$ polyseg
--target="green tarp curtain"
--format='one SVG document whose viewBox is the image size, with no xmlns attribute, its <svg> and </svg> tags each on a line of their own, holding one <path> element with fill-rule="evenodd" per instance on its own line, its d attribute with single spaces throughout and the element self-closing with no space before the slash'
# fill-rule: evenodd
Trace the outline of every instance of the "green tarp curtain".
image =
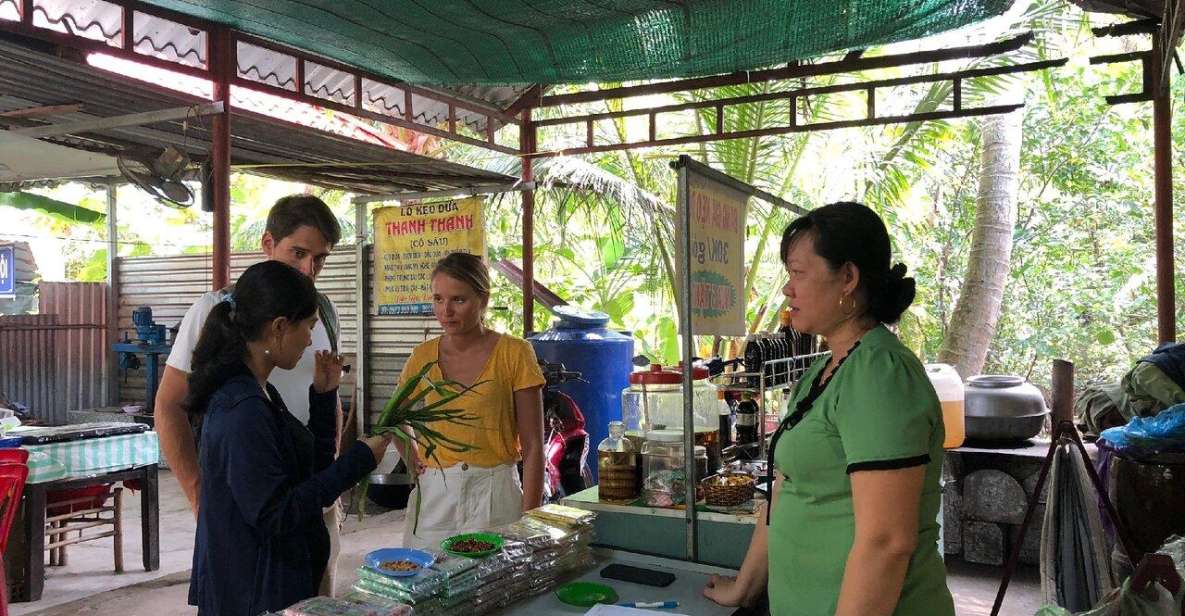
<svg viewBox="0 0 1185 616">
<path fill-rule="evenodd" d="M 494 85 L 611 82 L 697 76 L 763 68 L 829 53 L 918 38 L 970 24 L 1005 12 L 1013 0 L 516 0 L 146 0 L 151 4 L 223 24 L 247 33 L 291 45 L 383 76 L 420 84 L 485 84 Z"/>
</svg>

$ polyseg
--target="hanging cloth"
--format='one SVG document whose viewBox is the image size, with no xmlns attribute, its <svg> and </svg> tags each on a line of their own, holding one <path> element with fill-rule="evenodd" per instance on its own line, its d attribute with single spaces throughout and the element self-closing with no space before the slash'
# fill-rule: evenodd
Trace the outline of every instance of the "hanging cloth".
<svg viewBox="0 0 1185 616">
<path fill-rule="evenodd" d="M 1051 470 L 1047 505 L 1043 521 L 1040 551 L 1040 575 L 1044 600 L 1066 608 L 1072 612 L 1081 612 L 1094 607 L 1113 587 L 1110 568 L 1110 559 L 1097 503 L 1087 489 L 1091 482 L 1086 466 L 1090 461 L 1084 459 L 1079 449 L 1063 442 L 1054 454 Z"/>
</svg>

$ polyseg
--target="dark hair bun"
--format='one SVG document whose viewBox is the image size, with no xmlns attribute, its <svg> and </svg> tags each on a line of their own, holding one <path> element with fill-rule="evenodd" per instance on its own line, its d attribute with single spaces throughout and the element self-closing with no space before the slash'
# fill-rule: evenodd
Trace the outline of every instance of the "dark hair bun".
<svg viewBox="0 0 1185 616">
<path fill-rule="evenodd" d="M 914 278 L 905 276 L 907 268 L 904 264 L 898 263 L 890 269 L 887 276 L 881 280 L 881 284 L 874 287 L 869 295 L 869 313 L 878 321 L 889 324 L 896 323 L 904 312 L 912 303 L 916 295 L 916 282 Z"/>
<path fill-rule="evenodd" d="M 868 305 L 867 314 L 881 323 L 895 323 L 914 300 L 916 292 L 915 279 L 906 276 L 907 268 L 901 263 L 891 266 L 891 243 L 886 227 L 877 213 L 866 206 L 852 202 L 837 202 L 812 210 L 789 224 L 782 235 L 781 254 L 785 261 L 796 238 L 808 232 L 813 238 L 813 250 L 827 261 L 832 271 L 837 271 L 847 263 L 854 264 L 861 274 L 861 290 L 866 297 Z"/>
</svg>

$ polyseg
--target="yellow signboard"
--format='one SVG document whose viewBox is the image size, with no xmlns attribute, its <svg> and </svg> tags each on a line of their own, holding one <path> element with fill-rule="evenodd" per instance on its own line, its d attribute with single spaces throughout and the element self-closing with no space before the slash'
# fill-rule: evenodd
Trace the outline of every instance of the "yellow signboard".
<svg viewBox="0 0 1185 616">
<path fill-rule="evenodd" d="M 411 315 L 432 313 L 430 275 L 437 262 L 446 255 L 456 252 L 464 252 L 485 257 L 485 239 L 482 198 L 467 199 L 379 208 L 373 214 L 375 245 L 374 289 L 378 315 Z"/>
<path fill-rule="evenodd" d="M 748 201 L 748 195 L 687 168 L 686 194 L 679 194 L 677 220 L 683 220 L 683 211 L 689 211 L 691 250 L 690 256 L 692 332 L 697 335 L 744 336 L 745 330 L 744 266 L 745 258 L 744 235 Z M 679 260 L 683 260 L 684 245 L 681 225 L 676 225 Z M 683 278 L 682 274 L 676 276 L 678 289 L 682 287 Z"/>
</svg>

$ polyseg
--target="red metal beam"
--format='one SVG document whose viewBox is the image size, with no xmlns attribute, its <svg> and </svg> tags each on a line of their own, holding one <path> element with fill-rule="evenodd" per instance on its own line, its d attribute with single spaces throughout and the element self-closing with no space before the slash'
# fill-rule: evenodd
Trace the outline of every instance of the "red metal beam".
<svg viewBox="0 0 1185 616">
<path fill-rule="evenodd" d="M 230 196 L 229 187 L 230 165 L 231 105 L 230 94 L 231 78 L 235 72 L 235 50 L 229 29 L 219 28 L 209 33 L 209 57 L 213 71 L 214 99 L 223 101 L 225 108 L 223 113 L 214 116 L 212 124 L 211 187 L 213 199 L 213 241 L 212 286 L 216 290 L 226 287 L 229 283 L 230 260 L 229 219 Z"/>
<path fill-rule="evenodd" d="M 33 27 L 24 23 L 0 20 L 0 31 L 7 31 L 56 44 L 60 46 L 85 52 L 101 53 L 163 69 L 174 71 L 179 73 L 204 79 L 210 79 L 210 73 L 200 68 L 181 64 L 142 54 L 105 44 L 104 42 Z"/>
<path fill-rule="evenodd" d="M 516 116 L 523 111 L 536 107 L 541 100 L 543 88 L 539 85 L 533 85 L 528 89 L 503 112 L 509 115 Z"/>
<path fill-rule="evenodd" d="M 757 130 L 735 131 L 722 134 L 705 134 L 618 144 L 609 144 L 586 147 L 569 148 L 526 154 L 527 158 L 541 158 L 623 150 L 630 149 L 707 142 L 785 134 L 893 124 L 1009 113 L 1023 107 L 1023 104 L 993 106 L 955 111 L 942 111 L 896 116 L 886 116 L 873 119 L 863 119 L 803 124 L 795 123 L 785 126 Z"/>
<path fill-rule="evenodd" d="M 410 92 L 419 96 L 448 104 L 499 120 L 506 124 L 519 124 L 519 119 L 515 115 L 505 112 L 490 104 L 450 95 L 397 80 L 379 76 L 359 68 L 350 66 L 330 59 L 308 53 L 298 49 L 235 31 L 234 36 L 236 40 L 270 50 L 274 52 L 295 57 L 299 60 L 308 60 L 329 68 L 356 75 L 369 80 Z"/>
<path fill-rule="evenodd" d="M 364 79 L 406 91 L 440 103 L 483 116 L 490 127 L 496 121 L 505 124 L 519 124 L 518 115 L 505 113 L 495 105 L 450 95 L 383 77 L 296 49 L 230 30 L 230 47 L 233 51 L 238 41 L 264 48 L 296 59 L 298 88 L 296 93 L 283 88 L 239 78 L 237 66 L 230 66 L 229 83 L 274 95 L 358 115 L 413 131 L 436 136 L 508 154 L 517 154 L 518 150 L 497 145 L 487 129 L 484 140 L 462 136 L 453 130 L 448 131 L 379 113 L 372 114 L 360 108 L 363 98 L 361 85 Z M 110 0 L 123 10 L 121 34 L 111 44 L 32 26 L 32 0 L 23 0 L 21 21 L 0 21 L 0 29 L 85 52 L 103 53 L 124 59 L 202 79 L 213 80 L 213 58 L 207 53 L 207 69 L 195 67 L 136 52 L 133 12 L 137 12 L 172 21 L 204 32 L 209 42 L 220 25 L 130 0 Z M 306 94 L 303 82 L 304 64 L 306 60 L 351 74 L 354 78 L 356 99 L 353 105 L 343 105 Z"/>
<path fill-rule="evenodd" d="M 522 238 L 523 254 L 522 282 L 523 294 L 523 321 L 524 337 L 530 336 L 533 332 L 534 298 L 534 212 L 535 200 L 534 190 L 523 191 L 522 200 L 523 206 L 523 234 Z M 531 110 L 527 109 L 523 114 L 521 129 L 520 146 L 523 154 L 522 163 L 522 183 L 533 182 L 533 160 L 525 154 L 533 152 L 536 148 L 537 131 L 534 123 L 531 119 Z"/>
<path fill-rule="evenodd" d="M 834 85 L 803 88 L 793 90 L 669 105 L 640 109 L 544 119 L 535 122 L 536 126 L 543 127 L 629 117 L 633 117 L 690 110 L 723 107 L 828 94 L 946 81 L 955 81 L 1048 69 L 1064 65 L 1068 62 L 1065 58 L 1004 66 L 949 72 L 917 75 L 905 77 Z M 722 114 L 718 110 L 717 118 Z"/>
<path fill-rule="evenodd" d="M 237 87 L 285 99 L 334 110 L 421 133 L 428 134 L 510 155 L 519 155 L 519 150 L 483 140 L 469 137 L 452 131 L 439 129 L 407 119 L 408 113 L 402 118 L 332 101 L 303 93 L 268 86 L 236 76 L 232 78 L 232 83 Z M 411 92 L 405 95 L 405 107 L 410 110 Z M 455 129 L 455 116 L 450 126 Z"/>
<path fill-rule="evenodd" d="M 969 46 L 866 58 L 850 58 L 816 64 L 805 64 L 759 71 L 740 72 L 723 75 L 568 94 L 541 97 L 536 107 L 548 107 L 568 104 L 583 103 L 742 84 L 799 78 L 937 62 L 946 60 L 996 55 L 1018 50 L 1033 39 L 1033 33 L 1025 33 L 1012 38 L 983 45 Z"/>
<path fill-rule="evenodd" d="M 1166 52 L 1162 47 L 1162 37 L 1157 33 L 1153 33 L 1153 49 L 1127 53 L 1104 55 L 1090 58 L 1090 64 L 1105 64 L 1140 61 L 1142 69 L 1142 88 L 1140 92 L 1105 97 L 1108 103 L 1114 105 L 1152 100 L 1153 106 L 1154 174 L 1154 216 L 1156 267 L 1157 326 L 1157 339 L 1160 343 L 1176 341 L 1175 286 L 1175 261 L 1173 248 L 1172 127 L 1172 103 L 1169 91 L 1171 73 L 1161 74 Z M 1131 31 L 1118 34 L 1095 32 L 1097 36 L 1142 33 L 1147 25 L 1140 21 L 1138 27 L 1133 22 Z"/>
<path fill-rule="evenodd" d="M 1157 306 L 1158 339 L 1160 343 L 1176 341 L 1175 273 L 1173 244 L 1172 129 L 1172 103 L 1170 91 L 1171 73 L 1164 73 L 1162 82 L 1159 70 L 1166 51 L 1160 45 L 1160 37 L 1154 35 L 1155 63 L 1145 63 L 1145 71 L 1155 70 L 1154 77 L 1157 83 L 1153 100 L 1153 121 L 1155 186 L 1154 190 L 1155 206 L 1154 220 L 1155 228 Z M 1171 48 L 1166 53 L 1173 53 Z"/>
</svg>

